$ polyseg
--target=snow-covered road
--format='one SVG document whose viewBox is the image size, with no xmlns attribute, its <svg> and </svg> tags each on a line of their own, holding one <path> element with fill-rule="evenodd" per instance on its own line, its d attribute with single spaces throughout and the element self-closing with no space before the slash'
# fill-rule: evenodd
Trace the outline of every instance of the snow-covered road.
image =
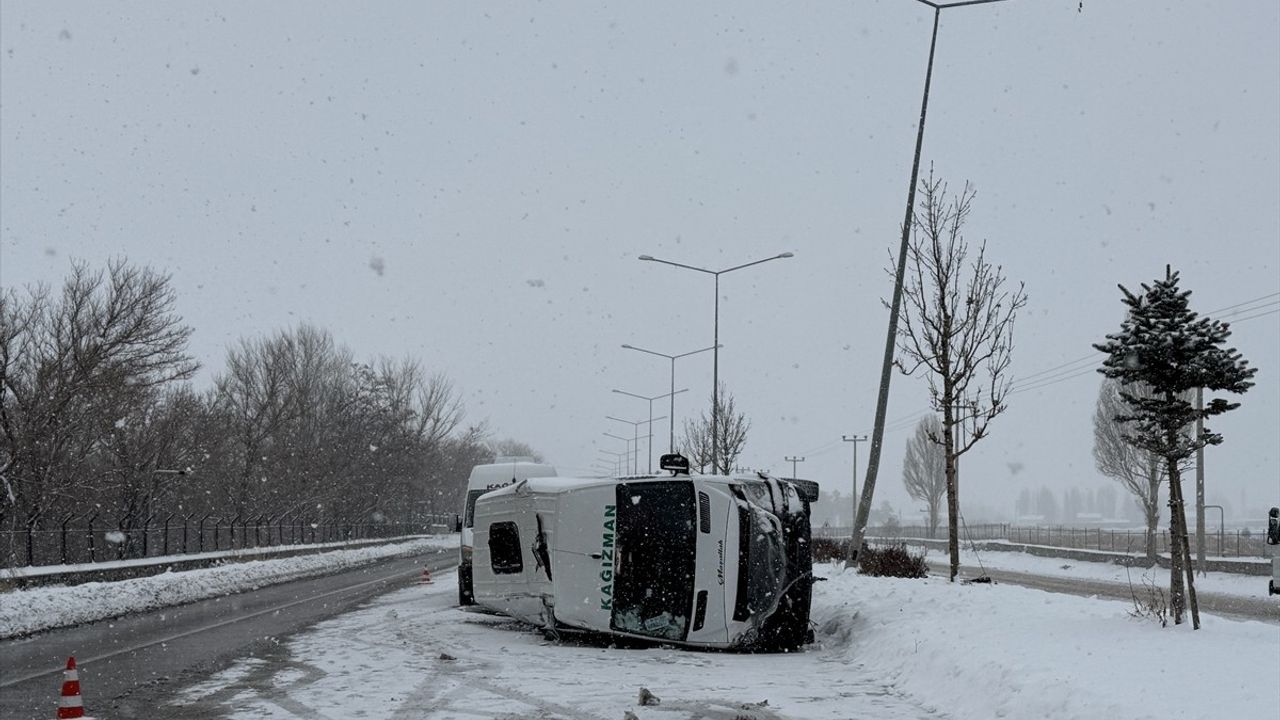
<svg viewBox="0 0 1280 720">
<path fill-rule="evenodd" d="M 686 718 L 743 719 L 875 717 L 888 720 L 936 717 L 929 707 L 878 682 L 876 674 L 850 672 L 857 665 L 848 656 L 849 624 L 829 622 L 820 648 L 787 657 L 694 652 L 672 648 L 623 648 L 571 641 L 549 642 L 541 634 L 505 618 L 456 608 L 452 573 L 429 586 L 419 586 L 387 595 L 365 610 L 328 621 L 289 642 L 275 657 L 249 659 L 183 693 L 182 704 L 207 712 L 214 703 L 236 718 L 382 718 L 443 720 L 447 718 L 534 718 L 579 720 L 622 719 L 626 710 L 641 718 Z M 642 708 L 636 703 L 641 686 L 650 689 L 662 703 Z"/>
<path fill-rule="evenodd" d="M 180 694 L 176 704 L 200 717 L 275 718 L 572 719 L 621 720 L 628 711 L 641 720 L 711 719 L 994 718 L 1248 718 L 1280 702 L 1280 626 L 1207 617 L 1203 631 L 1160 627 L 1150 620 L 1131 617 L 1125 603 L 1052 594 L 1010 586 L 954 585 L 935 579 L 915 581 L 864 578 L 826 565 L 814 599 L 819 643 L 795 655 L 741 655 L 662 648 L 619 648 L 546 640 L 538 633 L 503 618 L 455 609 L 453 576 L 383 596 L 364 609 L 327 621 L 286 641 L 268 656 L 246 659 Z M 655 707 L 636 704 L 641 686 L 662 699 Z"/>
</svg>

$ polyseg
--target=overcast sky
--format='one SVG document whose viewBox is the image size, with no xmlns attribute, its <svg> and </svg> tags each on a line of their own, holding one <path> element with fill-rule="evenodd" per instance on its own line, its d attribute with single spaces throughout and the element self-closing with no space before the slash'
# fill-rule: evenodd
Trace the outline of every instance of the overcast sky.
<svg viewBox="0 0 1280 720">
<path fill-rule="evenodd" d="M 636 259 L 641 253 L 716 270 L 788 251 L 796 255 L 721 277 L 720 375 L 753 423 L 742 464 L 791 474 L 784 456 L 805 456 L 798 474 L 848 492 L 852 448 L 840 435 L 871 432 L 891 287 L 885 269 L 903 214 L 932 20 L 932 10 L 910 0 L 834 3 L 205 3 L 201 5 L 8 2 L 0 9 L 0 284 L 60 283 L 75 258 L 99 267 L 116 255 L 172 275 L 207 386 L 234 341 L 306 321 L 327 329 L 360 357 L 411 356 L 455 380 L 471 419 L 537 447 L 566 472 L 585 472 L 602 450 L 624 449 L 602 433 L 633 434 L 606 415 L 647 420 L 649 404 L 610 392 L 661 395 L 671 383 L 668 361 L 619 348 L 624 342 L 674 355 L 713 344 L 712 278 Z M 1196 310 L 1236 312 L 1233 342 L 1260 371 L 1241 408 L 1211 424 L 1227 441 L 1206 453 L 1210 501 L 1248 502 L 1254 518 L 1280 500 L 1280 71 L 1280 5 L 1270 2 L 1012 0 L 944 11 L 923 153 L 940 177 L 979 190 L 967 232 L 1031 297 L 1017 323 L 1014 373 L 1023 380 L 988 437 L 964 459 L 964 507 L 1009 511 L 1022 487 L 1102 486 L 1091 457 L 1091 419 L 1100 378 L 1090 343 L 1117 329 L 1123 314 L 1117 282 L 1133 288 L 1178 268 Z M 901 488 L 901 456 L 913 419 L 928 409 L 924 379 L 895 375 L 878 497 L 919 516 Z M 709 405 L 712 363 L 710 352 L 676 362 L 678 419 Z"/>
</svg>

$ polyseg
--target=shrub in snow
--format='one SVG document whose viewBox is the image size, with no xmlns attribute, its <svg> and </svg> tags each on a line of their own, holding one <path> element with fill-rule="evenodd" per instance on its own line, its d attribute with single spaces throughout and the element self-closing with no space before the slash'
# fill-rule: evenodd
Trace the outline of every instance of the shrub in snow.
<svg viewBox="0 0 1280 720">
<path fill-rule="evenodd" d="M 847 555 L 849 540 L 814 537 L 811 541 L 814 562 L 826 562 L 843 560 Z"/>
<path fill-rule="evenodd" d="M 872 547 L 864 546 L 858 557 L 859 563 L 859 573 L 864 575 L 906 578 L 923 578 L 927 576 L 928 569 L 923 552 L 916 554 L 910 553 L 904 545 L 898 544 L 885 547 Z"/>
</svg>

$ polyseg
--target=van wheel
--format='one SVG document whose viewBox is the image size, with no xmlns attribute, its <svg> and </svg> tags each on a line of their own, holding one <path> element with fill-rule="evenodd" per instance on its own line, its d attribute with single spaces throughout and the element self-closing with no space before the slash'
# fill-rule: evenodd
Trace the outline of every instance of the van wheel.
<svg viewBox="0 0 1280 720">
<path fill-rule="evenodd" d="M 472 569 L 470 564 L 461 564 L 458 569 L 459 595 L 459 606 L 470 606 L 475 604 L 472 577 Z"/>
</svg>

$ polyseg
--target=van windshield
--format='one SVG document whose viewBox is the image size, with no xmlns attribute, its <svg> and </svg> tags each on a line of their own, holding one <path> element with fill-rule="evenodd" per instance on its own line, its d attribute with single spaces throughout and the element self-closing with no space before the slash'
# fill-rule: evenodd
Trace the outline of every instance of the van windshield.
<svg viewBox="0 0 1280 720">
<path fill-rule="evenodd" d="M 693 603 L 697 515 L 693 484 L 688 481 L 659 481 L 655 482 L 625 483 L 617 485 L 617 544 L 618 560 L 614 579 L 612 627 L 616 630 L 671 640 L 685 640 Z"/>
<path fill-rule="evenodd" d="M 785 550 L 782 544 L 781 531 L 774 516 L 748 504 L 739 505 L 739 572 L 733 619 L 737 621 L 745 621 L 756 615 L 766 615 L 772 611 L 778 601 L 780 590 L 785 578 Z"/>
<path fill-rule="evenodd" d="M 468 492 L 465 507 L 463 528 L 473 528 L 474 524 L 475 504 L 477 499 L 489 490 L 485 489 L 473 489 Z"/>
</svg>

